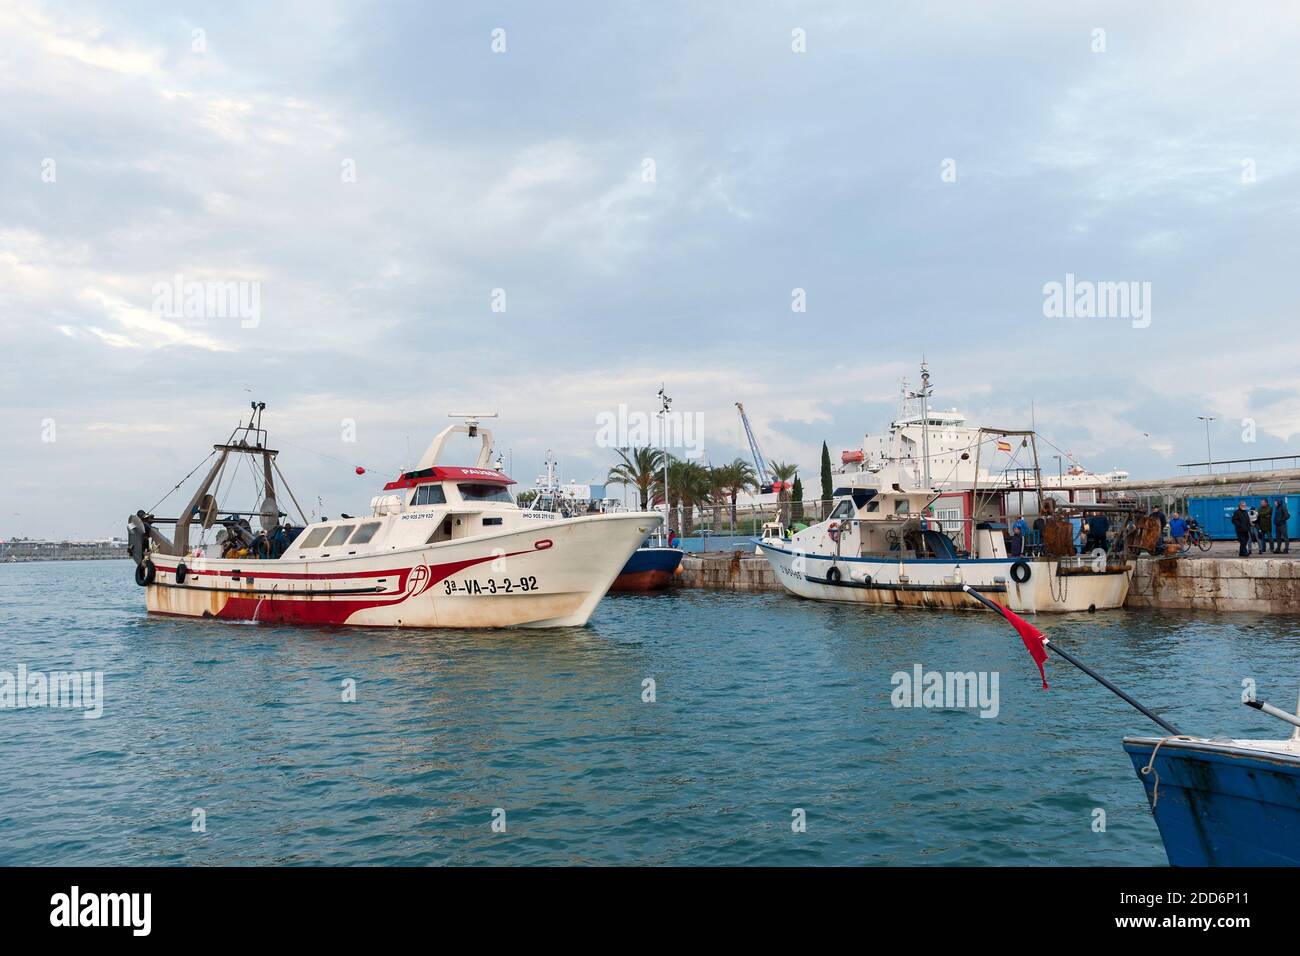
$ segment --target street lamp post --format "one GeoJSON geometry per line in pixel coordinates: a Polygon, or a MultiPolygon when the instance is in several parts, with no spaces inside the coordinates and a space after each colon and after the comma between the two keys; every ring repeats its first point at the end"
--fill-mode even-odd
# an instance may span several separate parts
{"type": "Polygon", "coordinates": [[[1199,420],[1205,421],[1207,446],[1207,472],[1212,474],[1212,456],[1210,438],[1210,423],[1217,419],[1213,416],[1197,416],[1199,420]]]}
{"type": "Polygon", "coordinates": [[[666,433],[668,417],[672,399],[665,394],[665,388],[662,384],[658,394],[661,404],[660,416],[662,424],[660,437],[663,457],[664,489],[664,531],[668,533],[668,544],[671,545],[671,535],[669,527],[671,518],[669,500],[669,462],[666,433]]]}

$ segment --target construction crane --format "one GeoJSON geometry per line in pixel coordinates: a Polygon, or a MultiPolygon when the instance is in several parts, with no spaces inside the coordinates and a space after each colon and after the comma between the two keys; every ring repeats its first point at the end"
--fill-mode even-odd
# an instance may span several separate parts
{"type": "Polygon", "coordinates": [[[742,403],[736,402],[743,427],[747,437],[751,452],[761,493],[766,494],[780,490],[780,485],[762,453],[742,403]]]}

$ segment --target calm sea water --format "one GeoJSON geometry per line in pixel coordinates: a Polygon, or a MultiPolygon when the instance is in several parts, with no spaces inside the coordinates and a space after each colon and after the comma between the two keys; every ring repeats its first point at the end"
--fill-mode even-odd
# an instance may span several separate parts
{"type": "MultiPolygon", "coordinates": [[[[104,716],[92,721],[69,709],[0,709],[0,864],[1163,864],[1158,834],[1119,738],[1156,728],[1058,659],[1049,661],[1050,690],[1044,692],[1018,638],[988,615],[866,610],[766,595],[695,592],[608,597],[588,628],[546,632],[425,632],[340,628],[310,629],[146,618],[127,561],[0,565],[1,670],[99,669],[105,672],[104,716]],[[999,672],[1000,712],[988,719],[971,710],[894,709],[891,676],[916,664],[930,669],[999,672]],[[791,832],[795,807],[806,811],[807,832],[791,832]],[[641,701],[644,679],[656,681],[657,702],[641,701]],[[506,833],[492,832],[493,809],[505,810],[506,833]],[[195,807],[206,813],[206,833],[191,830],[195,807]],[[341,701],[344,680],[356,681],[356,702],[341,701]],[[1106,832],[1092,831],[1095,807],[1106,811],[1106,832]]],[[[1239,704],[1241,679],[1253,676],[1263,696],[1289,706],[1295,694],[1300,627],[1295,619],[1120,612],[1046,620],[1054,638],[1190,732],[1280,737],[1283,728],[1239,704]]]]}

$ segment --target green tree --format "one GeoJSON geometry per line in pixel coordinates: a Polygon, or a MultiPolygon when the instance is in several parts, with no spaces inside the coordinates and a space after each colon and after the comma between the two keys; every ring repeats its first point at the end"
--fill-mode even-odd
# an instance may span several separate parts
{"type": "MultiPolygon", "coordinates": [[[[668,501],[670,522],[677,521],[681,526],[674,529],[684,538],[693,530],[695,508],[708,503],[710,486],[709,470],[699,463],[681,459],[668,455],[668,501]]],[[[662,463],[656,475],[653,486],[654,495],[657,501],[664,501],[662,463]]]]}
{"type": "Polygon", "coordinates": [[[802,523],[804,519],[804,512],[803,501],[804,491],[801,480],[797,473],[794,479],[792,493],[792,524],[797,523],[802,523]]]}
{"type": "Polygon", "coordinates": [[[740,493],[747,490],[756,490],[758,486],[757,478],[753,465],[737,457],[733,462],[718,469],[721,486],[729,501],[730,509],[730,533],[735,534],[737,522],[737,498],[740,493]]]}
{"type": "Polygon", "coordinates": [[[833,484],[830,454],[825,440],[822,447],[821,465],[821,486],[822,508],[822,519],[826,517],[833,494],[833,484]]]}
{"type": "Polygon", "coordinates": [[[711,509],[711,524],[713,532],[720,532],[722,525],[722,511],[726,504],[727,497],[726,472],[725,466],[721,467],[709,466],[707,470],[707,492],[703,504],[711,509]]]}
{"type": "Polygon", "coordinates": [[[651,488],[657,483],[662,484],[661,473],[663,466],[663,452],[651,447],[632,448],[629,452],[622,449],[617,450],[622,461],[610,469],[605,483],[635,487],[638,492],[641,511],[649,510],[651,488]]]}

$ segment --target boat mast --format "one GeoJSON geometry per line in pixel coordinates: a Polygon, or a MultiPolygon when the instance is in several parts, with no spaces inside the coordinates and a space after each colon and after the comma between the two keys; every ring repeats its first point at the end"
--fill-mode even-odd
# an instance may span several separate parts
{"type": "Polygon", "coordinates": [[[928,491],[932,489],[931,480],[929,447],[928,438],[928,398],[932,393],[927,363],[923,358],[920,368],[921,372],[921,386],[916,392],[910,393],[909,397],[921,401],[922,432],[923,486],[928,491]]]}

